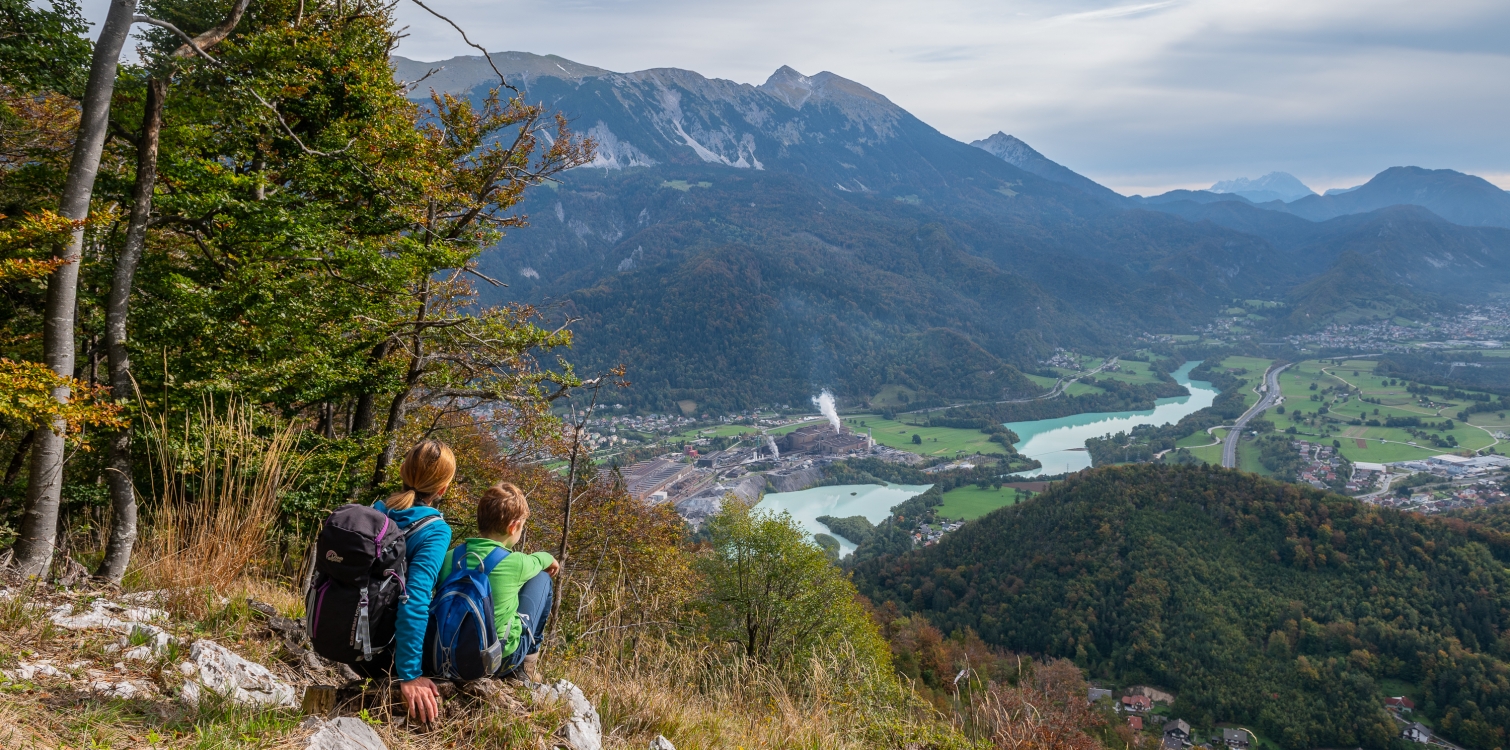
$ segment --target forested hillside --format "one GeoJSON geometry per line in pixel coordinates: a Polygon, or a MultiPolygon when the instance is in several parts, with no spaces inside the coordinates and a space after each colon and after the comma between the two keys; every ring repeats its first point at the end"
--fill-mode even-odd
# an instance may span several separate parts
{"type": "Polygon", "coordinates": [[[886,553],[858,565],[854,575],[862,593],[927,617],[944,632],[973,629],[990,645],[1069,658],[1106,680],[1162,684],[1178,692],[1177,712],[1203,721],[1245,722],[1291,749],[1332,746],[1384,747],[1398,731],[1381,708],[1386,687],[1403,683],[1443,734],[1474,750],[1503,747],[1510,722],[1510,573],[1510,536],[1468,524],[1377,509],[1340,497],[1218,468],[1144,465],[1096,470],[1073,477],[1037,499],[993,512],[927,548],[899,555],[886,553]]]}

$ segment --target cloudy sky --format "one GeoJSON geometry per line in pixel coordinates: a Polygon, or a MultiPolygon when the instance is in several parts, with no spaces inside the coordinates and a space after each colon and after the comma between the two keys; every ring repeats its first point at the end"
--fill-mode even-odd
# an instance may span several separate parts
{"type": "MultiPolygon", "coordinates": [[[[1390,165],[1461,169],[1510,188],[1510,3],[1503,0],[947,0],[554,0],[425,0],[491,51],[515,50],[551,54],[618,71],[672,66],[742,82],[759,83],[784,63],[806,74],[827,70],[866,84],[952,137],[971,141],[1001,130],[1020,137],[1045,155],[1124,193],[1152,193],[1176,187],[1205,187],[1218,180],[1287,170],[1317,190],[1355,185],[1390,165]]],[[[411,28],[398,54],[429,61],[466,53],[455,32],[408,0],[399,0],[400,19],[411,28]]],[[[103,14],[103,0],[93,0],[95,14],[103,14]]]]}

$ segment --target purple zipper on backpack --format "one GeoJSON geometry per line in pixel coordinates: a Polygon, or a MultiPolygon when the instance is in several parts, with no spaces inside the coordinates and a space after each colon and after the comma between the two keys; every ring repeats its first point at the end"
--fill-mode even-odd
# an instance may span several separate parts
{"type": "Polygon", "coordinates": [[[381,529],[375,540],[375,549],[374,553],[375,557],[381,557],[381,549],[382,541],[391,523],[391,519],[385,515],[384,525],[381,529]]]}
{"type": "Polygon", "coordinates": [[[316,601],[313,626],[309,635],[313,638],[319,622],[319,616],[323,602],[323,597],[332,583],[328,581],[320,588],[316,601]]]}

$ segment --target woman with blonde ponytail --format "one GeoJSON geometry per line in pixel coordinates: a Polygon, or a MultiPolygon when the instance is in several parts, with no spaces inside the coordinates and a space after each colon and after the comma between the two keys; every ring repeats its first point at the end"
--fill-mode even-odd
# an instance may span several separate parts
{"type": "Polygon", "coordinates": [[[406,539],[407,579],[406,598],[398,608],[394,647],[385,651],[392,658],[392,662],[375,662],[357,670],[372,678],[390,674],[399,682],[410,720],[426,723],[438,717],[438,690],[432,681],[421,675],[421,656],[433,590],[452,538],[452,531],[435,505],[450,487],[456,468],[455,455],[448,446],[436,440],[425,440],[413,446],[406,454],[399,471],[403,486],[400,491],[373,505],[375,509],[388,515],[403,532],[427,518],[436,517],[413,531],[406,539]]]}

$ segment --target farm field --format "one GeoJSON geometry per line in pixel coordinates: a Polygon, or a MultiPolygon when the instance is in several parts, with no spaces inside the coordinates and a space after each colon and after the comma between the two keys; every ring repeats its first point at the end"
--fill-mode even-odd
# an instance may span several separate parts
{"type": "Polygon", "coordinates": [[[1064,389],[1064,393],[1069,396],[1073,396],[1104,393],[1104,389],[1080,382],[1072,382],[1064,389]]]}
{"type": "Polygon", "coordinates": [[[943,504],[935,509],[939,518],[972,520],[999,508],[1014,504],[1020,501],[1021,493],[1016,489],[1004,487],[999,489],[980,490],[975,484],[963,487],[958,487],[943,494],[943,504]]]}
{"type": "Polygon", "coordinates": [[[1160,382],[1159,378],[1152,372],[1148,363],[1124,360],[1119,360],[1119,369],[1115,372],[1097,374],[1095,377],[1100,378],[1117,380],[1133,384],[1148,384],[1160,382]]]}
{"type": "Polygon", "coordinates": [[[1497,442],[1490,433],[1474,424],[1509,424],[1493,413],[1473,415],[1478,419],[1467,425],[1453,418],[1462,403],[1426,405],[1393,379],[1374,374],[1374,361],[1345,359],[1338,365],[1335,360],[1309,360],[1294,365],[1282,375],[1280,381],[1286,414],[1272,408],[1265,416],[1282,431],[1294,426],[1297,438],[1323,442],[1337,441],[1341,444],[1340,453],[1349,460],[1383,463],[1424,458],[1438,454],[1486,448],[1497,442]],[[1435,447],[1426,439],[1413,436],[1407,428],[1345,424],[1352,419],[1384,421],[1391,417],[1413,417],[1435,423],[1453,420],[1454,428],[1450,430],[1431,429],[1428,433],[1455,438],[1458,448],[1435,447]],[[1343,420],[1342,424],[1312,424],[1325,398],[1332,398],[1328,416],[1343,420]],[[1365,401],[1355,398],[1337,399],[1326,390],[1339,386],[1357,387],[1365,401]]]}
{"type": "MultiPolygon", "coordinates": [[[[1259,447],[1250,440],[1243,440],[1238,443],[1237,454],[1238,468],[1242,470],[1268,477],[1272,477],[1274,473],[1261,464],[1259,447]]],[[[1220,460],[1220,454],[1218,454],[1218,463],[1220,460]]]]}
{"type": "MultiPolygon", "coordinates": [[[[1176,447],[1193,448],[1210,444],[1217,438],[1211,434],[1203,430],[1182,438],[1176,442],[1176,447]]],[[[1218,435],[1225,434],[1225,430],[1217,430],[1214,432],[1218,435]]]]}
{"type": "MultiPolygon", "coordinates": [[[[1206,463],[1216,465],[1220,465],[1222,457],[1223,446],[1219,443],[1218,444],[1202,447],[1193,447],[1189,448],[1191,454],[1200,460],[1206,463]]],[[[1217,430],[1213,433],[1219,437],[1226,435],[1226,430],[1217,430]]]]}
{"type": "Polygon", "coordinates": [[[953,457],[957,452],[1006,455],[1007,451],[1000,443],[989,442],[990,435],[971,429],[914,426],[898,420],[886,420],[877,415],[857,415],[844,418],[844,422],[859,434],[869,430],[878,444],[931,457],[953,457]],[[914,444],[910,438],[916,433],[922,440],[922,444],[914,444]]]}
{"type": "Polygon", "coordinates": [[[1040,375],[1024,373],[1024,377],[1026,377],[1042,387],[1046,389],[1052,388],[1056,382],[1056,379],[1040,375]]]}
{"type": "Polygon", "coordinates": [[[1221,362],[1220,367],[1228,369],[1246,369],[1247,373],[1240,376],[1245,382],[1240,388],[1243,395],[1245,407],[1250,407],[1259,400],[1253,389],[1262,382],[1264,374],[1273,361],[1268,359],[1238,356],[1228,356],[1221,362]]]}

